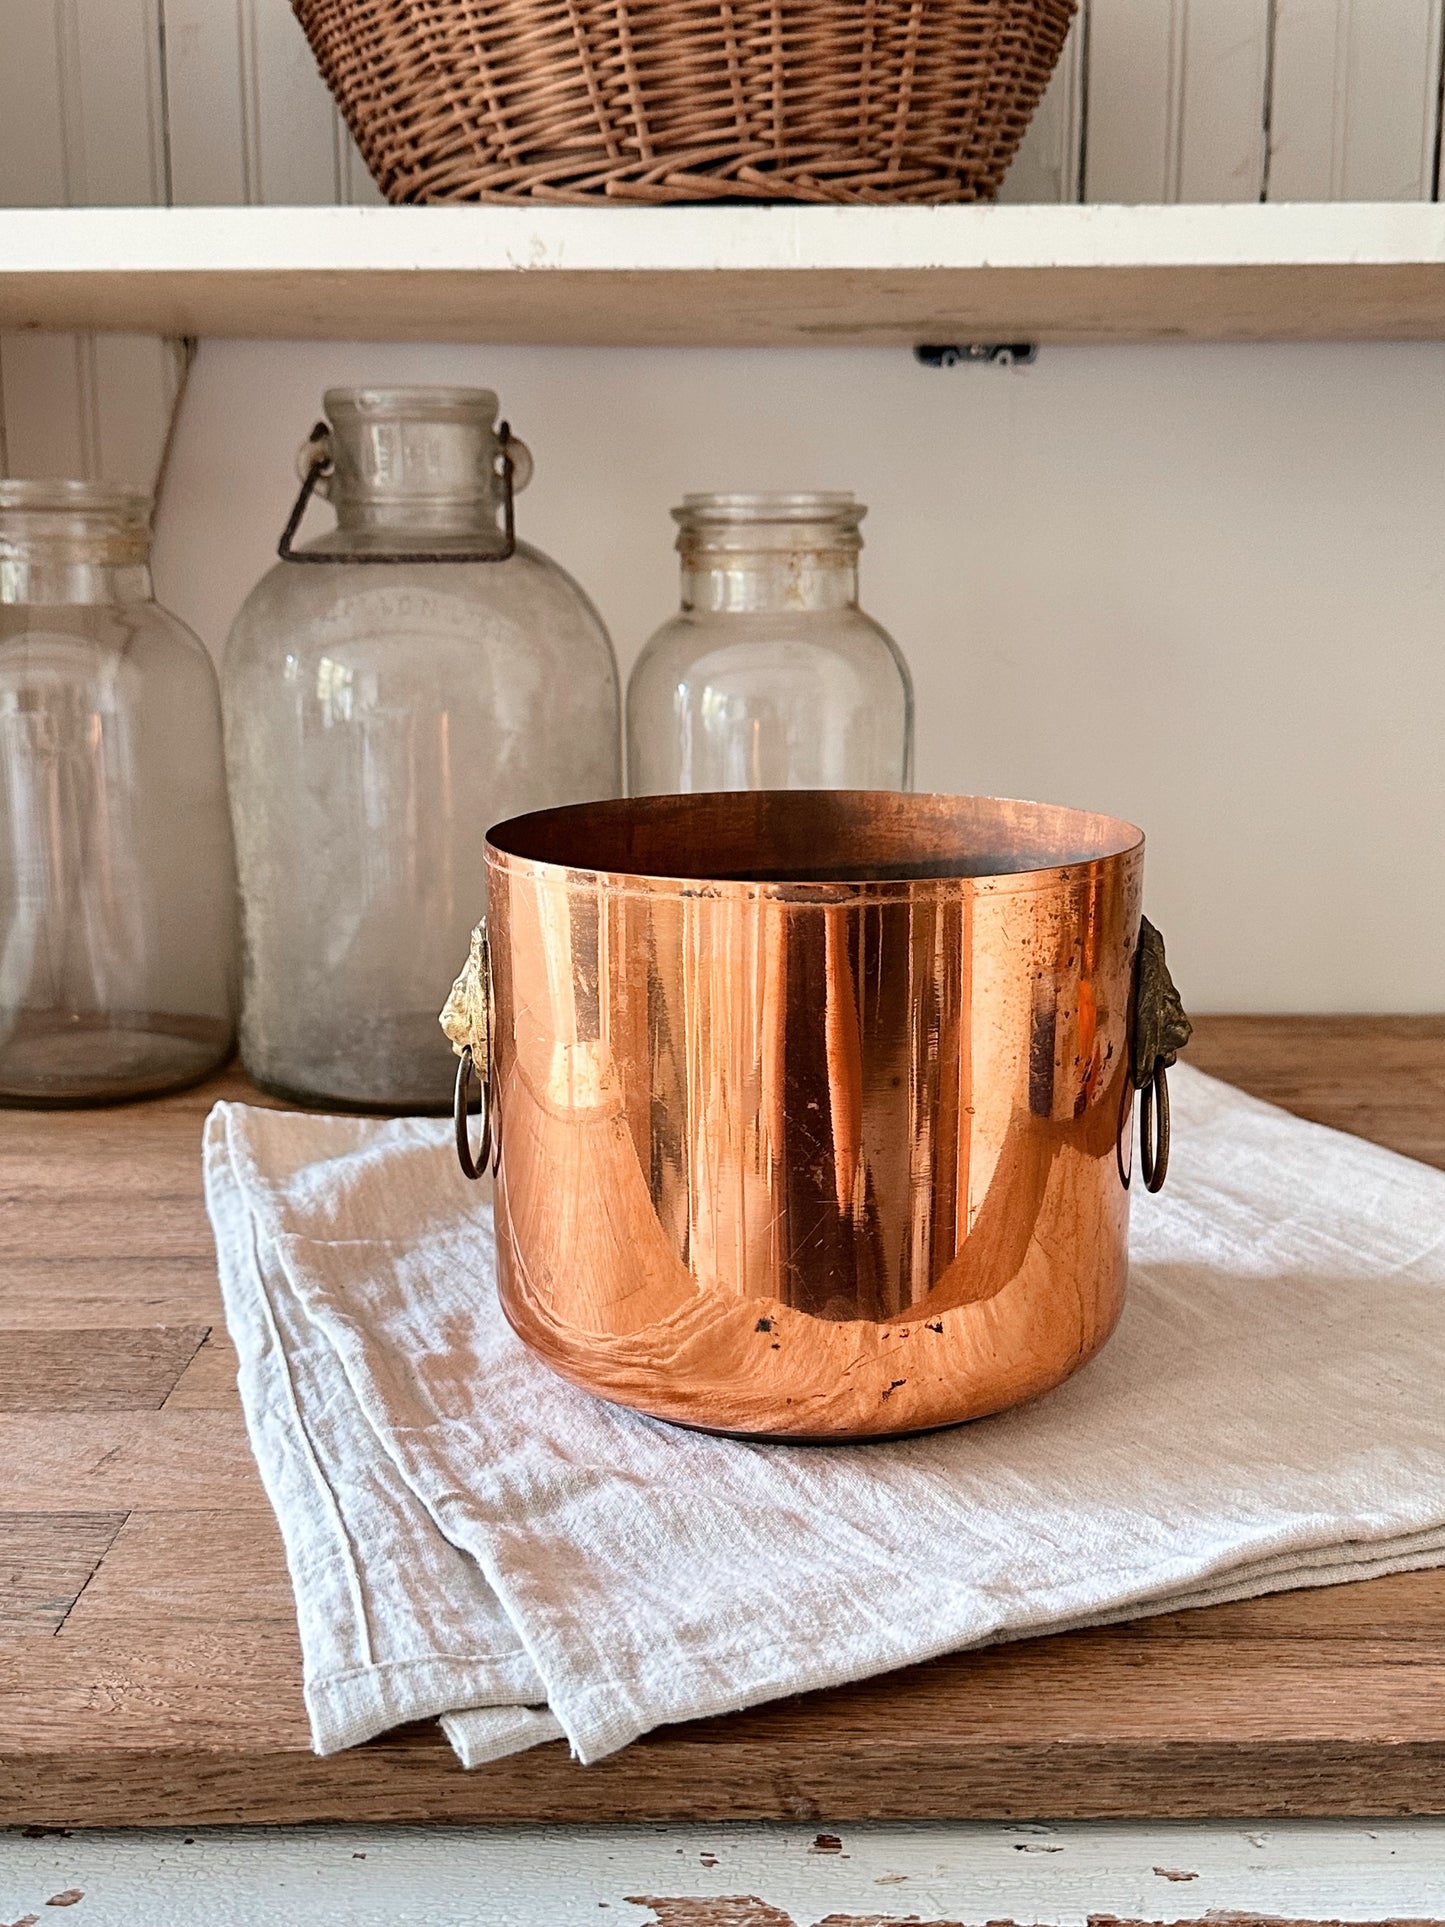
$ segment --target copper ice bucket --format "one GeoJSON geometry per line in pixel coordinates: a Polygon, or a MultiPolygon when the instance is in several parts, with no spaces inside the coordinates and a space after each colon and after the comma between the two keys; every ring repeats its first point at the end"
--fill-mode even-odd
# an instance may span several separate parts
{"type": "Polygon", "coordinates": [[[471,1071],[486,1088],[502,1309],[520,1336],[558,1372],[604,1398],[698,1428],[811,1442],[898,1435],[979,1417],[1049,1390],[1088,1360],[1110,1336],[1123,1304],[1135,1088],[1151,1100],[1141,1177],[1162,1182],[1167,1114],[1162,1070],[1187,1032],[1154,934],[1140,916],[1143,835],[1128,822],[1063,808],[989,798],[840,792],[768,792],[659,797],[540,812],[496,826],[488,837],[489,921],[443,1020],[462,1056],[457,1117],[463,1164],[479,1169],[466,1134],[471,1071]]]}

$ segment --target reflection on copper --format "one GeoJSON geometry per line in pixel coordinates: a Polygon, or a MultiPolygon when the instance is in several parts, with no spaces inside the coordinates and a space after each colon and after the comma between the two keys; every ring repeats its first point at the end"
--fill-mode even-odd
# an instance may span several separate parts
{"type": "Polygon", "coordinates": [[[502,1305],[518,1333],[560,1372],[604,1397],[691,1425],[750,1434],[829,1439],[898,1434],[979,1416],[1048,1390],[1090,1357],[1115,1326],[1124,1290],[1127,1205],[1115,1144],[1130,1122],[1128,1028],[1143,865],[1140,832],[1114,818],[992,799],[833,792],[647,798],[540,813],[493,829],[488,845],[495,1054],[496,1199],[502,1305]]]}

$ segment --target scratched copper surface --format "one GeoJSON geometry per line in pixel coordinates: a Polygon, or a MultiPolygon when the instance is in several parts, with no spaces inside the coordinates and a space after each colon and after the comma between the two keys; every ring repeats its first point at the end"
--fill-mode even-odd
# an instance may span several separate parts
{"type": "Polygon", "coordinates": [[[488,847],[495,1053],[496,1197],[502,1304],[515,1329],[558,1371],[603,1396],[682,1423],[749,1434],[836,1440],[910,1432],[997,1411],[1057,1384],[1098,1350],[1118,1319],[1124,1286],[1131,1106],[1128,1037],[1142,870],[1142,836],[1118,819],[994,799],[794,791],[644,799],[543,813],[494,829],[488,847]]]}

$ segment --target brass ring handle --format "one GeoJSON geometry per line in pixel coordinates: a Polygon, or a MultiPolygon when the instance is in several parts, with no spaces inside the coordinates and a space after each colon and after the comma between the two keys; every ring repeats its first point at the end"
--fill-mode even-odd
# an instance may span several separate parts
{"type": "Polygon", "coordinates": [[[471,1149],[468,1118],[471,1083],[474,1071],[473,1051],[469,1045],[464,1047],[460,1055],[455,1083],[453,1112],[456,1148],[461,1169],[468,1179],[478,1180],[485,1174],[491,1161],[492,1131],[490,1077],[484,1074],[478,1078],[481,1101],[482,1134],[480,1147],[474,1159],[471,1149]]]}
{"type": "Polygon", "coordinates": [[[1152,1079],[1140,1090],[1140,1168],[1147,1192],[1156,1193],[1162,1189],[1168,1173],[1170,1149],[1170,1116],[1166,1068],[1161,1062],[1156,1067],[1152,1079]]]}

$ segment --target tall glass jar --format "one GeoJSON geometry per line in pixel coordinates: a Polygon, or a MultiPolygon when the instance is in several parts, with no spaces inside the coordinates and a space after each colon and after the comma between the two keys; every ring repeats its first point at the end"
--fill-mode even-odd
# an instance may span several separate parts
{"type": "Polygon", "coordinates": [[[194,635],[152,599],[148,498],[87,483],[0,481],[0,1103],[26,1106],[80,1104],[148,1095],[193,1082],[226,1060],[234,1038],[236,908],[231,842],[224,790],[218,691],[211,659],[194,635]]]}
{"type": "MultiPolygon", "coordinates": [[[[502,455],[495,394],[467,388],[332,389],[324,398],[330,431],[319,444],[337,527],[300,552],[319,561],[277,563],[250,594],[232,629],[223,668],[226,744],[243,901],[244,961],[241,1049],[247,1071],[264,1089],[308,1101],[382,1111],[434,1111],[448,1104],[455,1061],[436,1019],[485,898],[484,833],[493,821],[540,807],[617,794],[621,778],[616,660],[602,622],[581,589],[557,564],[524,543],[504,556],[502,455]]],[[[516,487],[531,475],[530,456],[510,442],[516,487]]]]}
{"type": "Polygon", "coordinates": [[[912,780],[912,690],[905,659],[889,635],[858,607],[858,568],[864,507],[844,493],[689,495],[673,514],[679,526],[681,610],[650,639],[632,672],[627,695],[628,780],[631,793],[786,788],[908,789],[912,780]]]}

